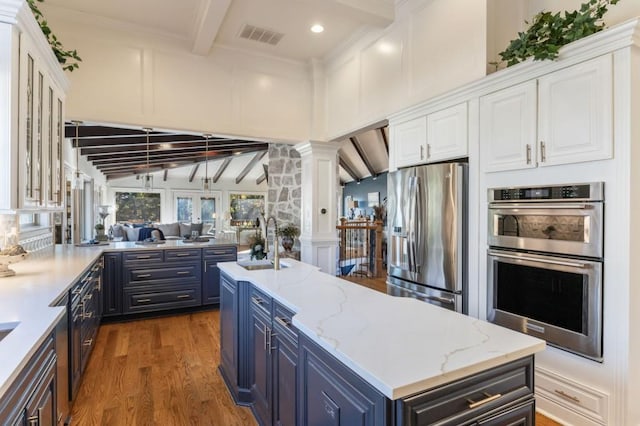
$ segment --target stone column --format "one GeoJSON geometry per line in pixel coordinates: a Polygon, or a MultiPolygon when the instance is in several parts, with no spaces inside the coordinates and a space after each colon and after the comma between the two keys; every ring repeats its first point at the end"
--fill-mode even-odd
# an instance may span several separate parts
{"type": "Polygon", "coordinates": [[[295,146],[301,156],[302,162],[302,223],[300,240],[301,246],[301,261],[319,266],[322,271],[335,275],[336,269],[338,242],[336,228],[338,212],[338,158],[337,153],[339,148],[338,144],[311,141],[299,144],[295,146]]]}
{"type": "Polygon", "coordinates": [[[279,144],[269,144],[269,151],[268,180],[268,209],[267,216],[274,216],[277,220],[279,226],[290,224],[300,228],[301,220],[301,161],[300,154],[293,145],[279,144]]]}

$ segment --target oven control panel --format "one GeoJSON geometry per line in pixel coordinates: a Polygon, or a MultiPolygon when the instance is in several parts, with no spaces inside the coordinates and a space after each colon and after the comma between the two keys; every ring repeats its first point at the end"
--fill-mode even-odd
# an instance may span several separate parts
{"type": "Polygon", "coordinates": [[[603,182],[597,183],[543,186],[533,187],[497,188],[489,190],[489,201],[547,201],[580,200],[599,201],[603,199],[603,182]]]}

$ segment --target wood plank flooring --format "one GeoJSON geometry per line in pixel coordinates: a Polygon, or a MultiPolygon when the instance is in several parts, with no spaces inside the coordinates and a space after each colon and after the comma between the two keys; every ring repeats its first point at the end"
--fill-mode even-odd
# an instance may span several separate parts
{"type": "Polygon", "coordinates": [[[235,405],[217,369],[219,361],[219,314],[216,310],[205,312],[130,322],[104,325],[100,328],[94,350],[90,358],[80,390],[72,409],[72,425],[124,425],[225,425],[257,425],[249,408],[235,405]]]}
{"type": "MultiPolygon", "coordinates": [[[[90,426],[95,425],[115,426],[160,425],[164,426],[199,425],[249,426],[257,424],[249,408],[235,405],[217,369],[219,362],[219,310],[106,325],[101,326],[78,395],[72,409],[72,425],[90,426]]],[[[353,281],[379,291],[387,291],[384,281],[356,277],[353,281]]],[[[562,426],[537,413],[535,423],[539,426],[562,426]]]]}

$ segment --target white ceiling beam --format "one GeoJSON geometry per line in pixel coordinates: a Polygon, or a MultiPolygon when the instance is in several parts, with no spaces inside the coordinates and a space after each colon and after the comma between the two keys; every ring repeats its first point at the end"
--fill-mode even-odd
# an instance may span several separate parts
{"type": "Polygon", "coordinates": [[[232,1],[230,0],[203,0],[202,7],[198,15],[199,21],[196,26],[192,53],[205,56],[210,52],[223,21],[232,1]]]}
{"type": "MultiPolygon", "coordinates": [[[[385,27],[391,24],[395,18],[395,0],[310,0],[320,4],[325,7],[330,3],[340,9],[340,13],[350,16],[360,21],[374,26],[385,27]]],[[[308,0],[300,0],[303,1],[310,1],[308,0]]]]}

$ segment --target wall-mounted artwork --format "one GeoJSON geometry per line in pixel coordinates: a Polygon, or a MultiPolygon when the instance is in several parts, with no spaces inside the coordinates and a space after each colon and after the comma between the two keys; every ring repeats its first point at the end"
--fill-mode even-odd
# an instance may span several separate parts
{"type": "Polygon", "coordinates": [[[252,222],[255,223],[256,219],[265,211],[265,194],[236,193],[230,193],[229,196],[230,204],[231,226],[246,225],[252,222]]]}

